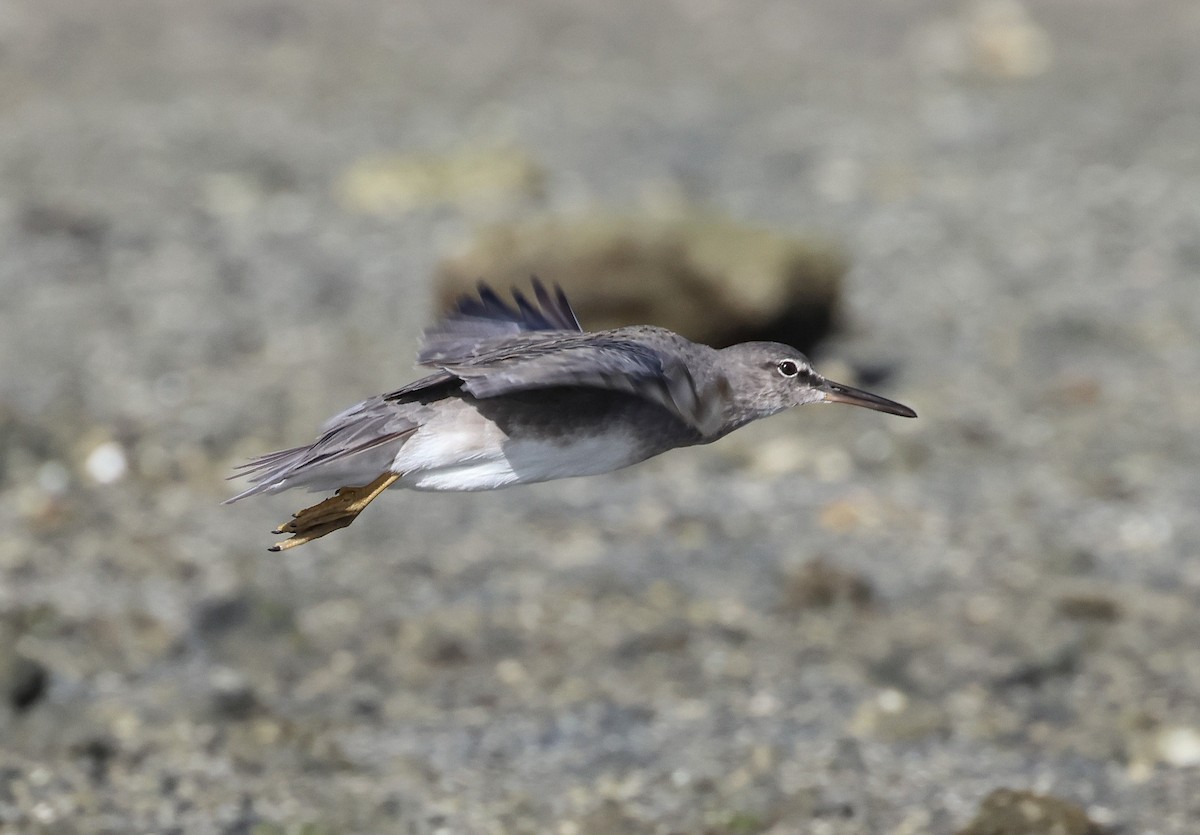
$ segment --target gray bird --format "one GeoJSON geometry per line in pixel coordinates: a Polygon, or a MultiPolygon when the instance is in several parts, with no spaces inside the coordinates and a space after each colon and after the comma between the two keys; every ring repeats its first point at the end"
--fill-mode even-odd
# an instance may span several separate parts
{"type": "Polygon", "coordinates": [[[312,444],[267,454],[238,468],[254,485],[226,502],[303,486],[312,491],[336,490],[335,495],[297,513],[273,532],[292,535],[269,549],[281,552],[350,525],[362,510],[390,486],[430,491],[474,491],[614,471],[678,447],[710,443],[751,422],[806,403],[842,402],[910,418],[917,414],[903,404],[823,378],[797,349],[778,343],[748,342],[717,350],[658,327],[634,326],[596,332],[584,332],[560,287],[551,291],[534,278],[532,300],[514,289],[511,305],[481,282],[477,297],[461,297],[454,311],[426,331],[416,360],[434,372],[399,389],[365,400],[330,419],[312,444]]]}

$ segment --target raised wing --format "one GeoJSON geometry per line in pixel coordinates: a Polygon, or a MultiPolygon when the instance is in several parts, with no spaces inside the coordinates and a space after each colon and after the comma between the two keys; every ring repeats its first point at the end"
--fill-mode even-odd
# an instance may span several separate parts
{"type": "Polygon", "coordinates": [[[426,331],[417,362],[437,370],[430,375],[383,396],[386,402],[425,396],[432,390],[447,384],[459,384],[468,394],[483,399],[519,392],[558,387],[584,387],[626,392],[659,404],[706,437],[718,431],[723,418],[719,393],[709,392],[681,357],[686,352],[712,350],[691,344],[671,331],[646,326],[591,333],[583,331],[561,288],[550,291],[536,278],[532,280],[534,302],[516,290],[509,305],[492,289],[481,282],[477,297],[463,297],[453,313],[426,331]]]}
{"type": "Polygon", "coordinates": [[[551,292],[536,276],[530,280],[535,300],[531,302],[521,291],[513,290],[513,306],[506,302],[490,287],[481,282],[478,288],[478,297],[466,296],[460,298],[454,311],[425,331],[417,362],[424,365],[438,366],[469,358],[485,343],[527,332],[560,332],[581,333],[582,329],[562,289],[556,285],[551,292]]]}

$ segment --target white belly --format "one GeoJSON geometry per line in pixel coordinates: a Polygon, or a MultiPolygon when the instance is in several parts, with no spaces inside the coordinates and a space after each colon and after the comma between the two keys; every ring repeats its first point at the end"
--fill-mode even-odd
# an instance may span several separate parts
{"type": "Polygon", "coordinates": [[[476,432],[438,432],[412,438],[399,450],[392,469],[403,474],[396,486],[429,491],[471,491],[495,489],[512,485],[609,472],[640,461],[646,456],[627,437],[615,434],[589,436],[561,443],[505,438],[497,444],[484,443],[476,432]]]}

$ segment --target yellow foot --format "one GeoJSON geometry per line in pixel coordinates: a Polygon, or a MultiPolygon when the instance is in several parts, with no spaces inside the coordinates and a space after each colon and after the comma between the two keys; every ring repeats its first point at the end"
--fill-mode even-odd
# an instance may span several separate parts
{"type": "Polygon", "coordinates": [[[280,525],[273,533],[280,534],[289,533],[291,537],[270,547],[270,551],[277,552],[301,545],[350,525],[364,508],[399,478],[400,474],[386,473],[365,486],[339,488],[333,496],[315,505],[297,512],[292,519],[280,525]]]}

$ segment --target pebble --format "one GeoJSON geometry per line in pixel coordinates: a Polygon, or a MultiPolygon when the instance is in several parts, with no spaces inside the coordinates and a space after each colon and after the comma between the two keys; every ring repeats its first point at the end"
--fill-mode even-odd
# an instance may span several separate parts
{"type": "Polygon", "coordinates": [[[107,441],[96,446],[87,456],[85,462],[85,469],[91,479],[99,484],[108,485],[120,481],[127,473],[128,466],[125,450],[120,444],[114,441],[107,441]]]}
{"type": "Polygon", "coordinates": [[[1176,768],[1187,768],[1200,766],[1200,728],[1183,726],[1163,728],[1157,736],[1157,753],[1161,762],[1176,768]]]}

